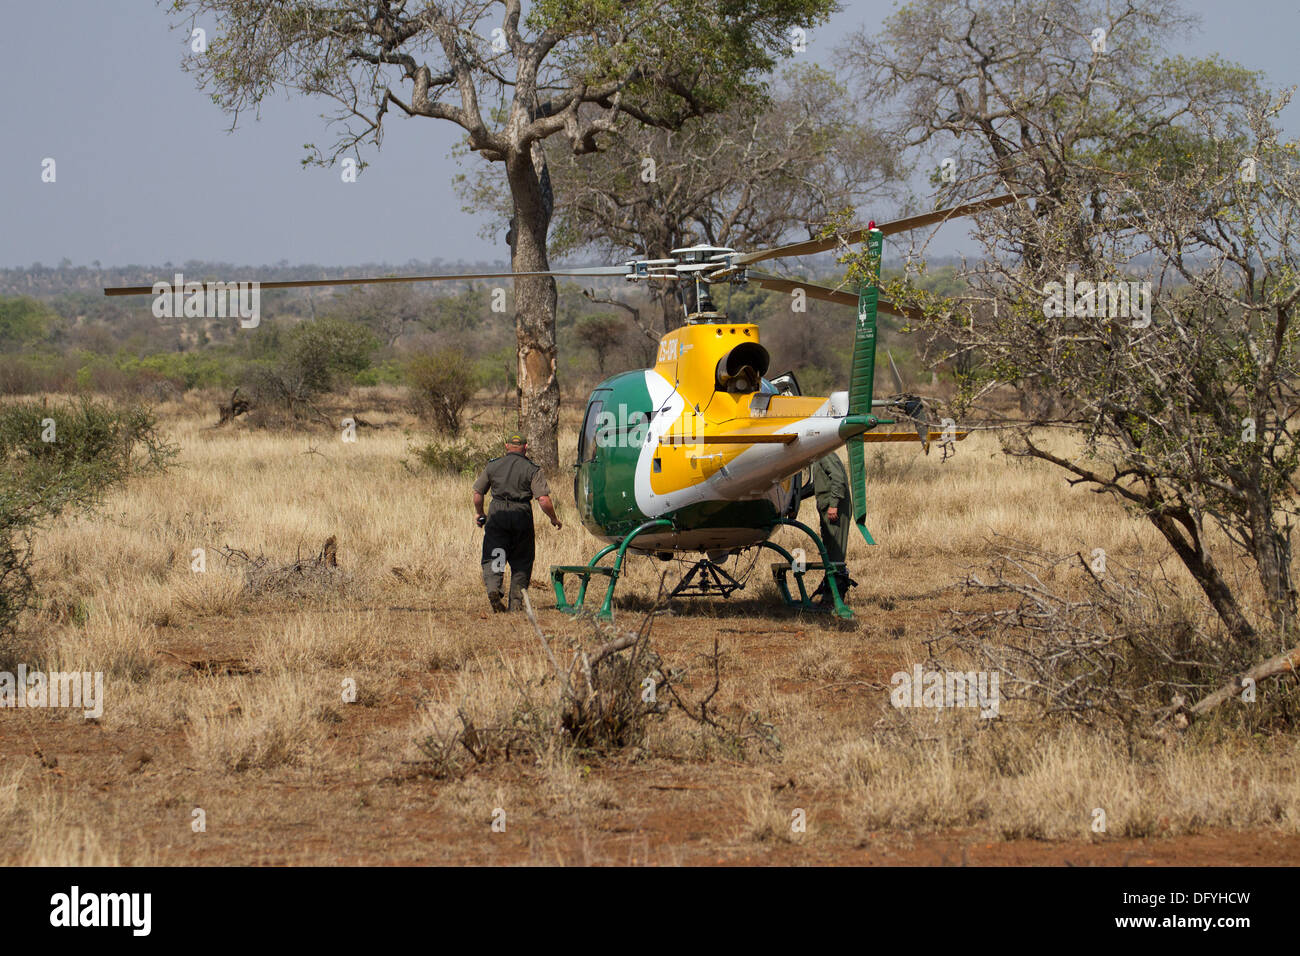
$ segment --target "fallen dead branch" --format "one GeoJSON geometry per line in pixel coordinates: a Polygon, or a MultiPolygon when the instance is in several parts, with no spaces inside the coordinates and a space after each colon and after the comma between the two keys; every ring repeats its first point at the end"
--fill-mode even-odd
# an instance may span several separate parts
{"type": "Polygon", "coordinates": [[[1240,674],[1235,675],[1216,690],[1189,706],[1184,696],[1176,695],[1172,703],[1158,714],[1156,722],[1161,729],[1185,730],[1195,718],[1203,716],[1229,700],[1242,698],[1246,691],[1265,679],[1286,674],[1295,674],[1300,667],[1300,645],[1257,664],[1240,674]]]}
{"type": "Polygon", "coordinates": [[[540,626],[526,590],[523,608],[561,686],[557,718],[559,732],[576,747],[600,750],[623,747],[641,741],[648,716],[666,713],[668,703],[658,700],[658,692],[671,687],[671,678],[662,672],[660,658],[648,646],[654,613],[645,614],[637,630],[614,636],[590,650],[575,640],[568,665],[562,666],[540,626]]]}
{"type": "Polygon", "coordinates": [[[635,630],[617,633],[610,626],[589,618],[590,635],[547,636],[525,591],[524,611],[550,672],[539,686],[521,680],[507,659],[500,659],[519,697],[508,713],[479,722],[459,708],[453,725],[430,732],[415,743],[426,759],[422,773],[435,778],[458,776],[494,760],[527,754],[536,757],[558,748],[600,754],[642,745],[650,721],[678,710],[722,742],[732,754],[741,755],[754,742],[764,754],[780,749],[772,726],[755,713],[726,714],[713,707],[721,686],[722,655],[715,640],[712,653],[702,655],[713,681],[698,699],[691,699],[679,685],[684,679],[684,670],[668,667],[651,645],[651,627],[667,595],[661,581],[659,597],[635,630]],[[554,688],[539,695],[534,688],[549,684],[554,688]]]}
{"type": "Polygon", "coordinates": [[[293,562],[273,565],[265,555],[250,555],[247,551],[227,545],[217,550],[228,562],[241,562],[245,569],[244,594],[251,596],[264,596],[277,593],[301,596],[335,588],[349,580],[349,576],[339,570],[337,556],[337,538],[332,534],[323,544],[321,550],[310,558],[298,554],[293,562]]]}
{"type": "Polygon", "coordinates": [[[215,428],[220,427],[250,411],[252,407],[251,403],[239,395],[240,390],[237,386],[232,393],[230,403],[218,403],[219,421],[210,427],[215,428]]]}
{"type": "Polygon", "coordinates": [[[986,575],[969,574],[966,584],[970,591],[1013,596],[1014,606],[988,612],[950,612],[945,633],[927,642],[935,668],[965,671],[972,660],[978,668],[999,672],[1001,699],[1029,703],[1032,718],[1064,716],[1088,725],[1113,720],[1132,737],[1165,738],[1171,725],[1179,729],[1232,696],[1238,677],[1225,684],[1225,675],[1241,672],[1259,679],[1288,671],[1288,654],[1246,670],[1241,649],[1228,640],[1210,617],[1181,597],[1172,584],[1112,561],[1098,573],[1081,554],[1058,555],[1015,544],[1006,546],[986,575]],[[1187,700],[1201,701],[1189,708],[1187,700]]]}
{"type": "Polygon", "coordinates": [[[241,676],[261,673],[261,668],[255,666],[246,660],[239,658],[185,658],[163,648],[157,653],[171,658],[196,673],[205,676],[241,676]]]}

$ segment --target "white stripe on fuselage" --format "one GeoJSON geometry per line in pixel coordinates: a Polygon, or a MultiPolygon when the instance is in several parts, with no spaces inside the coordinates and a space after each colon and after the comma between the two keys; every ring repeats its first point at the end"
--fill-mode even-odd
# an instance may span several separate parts
{"type": "MultiPolygon", "coordinates": [[[[651,489],[650,478],[660,439],[678,421],[685,407],[685,399],[670,382],[651,369],[644,373],[652,408],[656,410],[639,456],[634,479],[636,504],[643,514],[654,517],[704,501],[751,500],[769,497],[780,511],[786,497],[779,483],[844,444],[838,433],[840,419],[826,415],[810,416],[780,429],[779,434],[797,434],[796,440],[788,445],[769,443],[752,445],[705,481],[659,495],[651,489]]],[[[818,411],[831,411],[831,401],[818,411]]]]}

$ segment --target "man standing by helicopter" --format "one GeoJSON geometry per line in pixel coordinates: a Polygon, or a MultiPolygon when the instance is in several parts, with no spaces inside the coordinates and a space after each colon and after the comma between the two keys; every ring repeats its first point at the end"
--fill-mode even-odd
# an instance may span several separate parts
{"type": "MultiPolygon", "coordinates": [[[[845,598],[851,582],[845,563],[852,507],[847,472],[838,454],[831,453],[813,463],[812,470],[817,509],[820,517],[820,534],[831,562],[836,565],[835,578],[841,599],[845,598]]],[[[824,580],[814,595],[824,603],[830,600],[828,581],[824,580]]],[[[827,579],[832,572],[828,568],[827,579]]]]}
{"type": "Polygon", "coordinates": [[[504,455],[489,461],[473,484],[473,501],[477,523],[485,532],[482,550],[482,576],[493,612],[513,611],[522,608],[523,589],[529,585],[535,554],[535,535],[531,501],[535,498],[555,529],[563,527],[554,510],[549,488],[539,466],[526,457],[527,443],[521,434],[515,433],[506,438],[504,455]],[[502,601],[505,566],[511,570],[508,608],[502,601]],[[491,490],[492,500],[488,515],[484,515],[484,495],[491,490]]]}

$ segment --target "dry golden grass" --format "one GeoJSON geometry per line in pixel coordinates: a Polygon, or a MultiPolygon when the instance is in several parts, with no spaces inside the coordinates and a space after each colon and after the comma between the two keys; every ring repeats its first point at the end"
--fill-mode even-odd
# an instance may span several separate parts
{"type": "Polygon", "coordinates": [[[187,737],[196,762],[211,769],[236,772],[254,769],[307,765],[319,755],[325,735],[324,725],[328,718],[328,697],[318,678],[301,676],[283,669],[254,683],[239,677],[219,678],[190,692],[187,737]]]}
{"type": "Polygon", "coordinates": [[[800,843],[817,839],[817,825],[808,819],[807,808],[795,805],[790,797],[782,801],[772,791],[770,787],[748,787],[741,792],[741,808],[743,816],[743,825],[738,836],[740,841],[800,843]]]}
{"type": "Polygon", "coordinates": [[[915,718],[923,726],[907,746],[897,737],[851,737],[825,747],[826,767],[845,792],[844,812],[864,832],[885,829],[939,829],[982,826],[1004,839],[1089,839],[1104,810],[1104,833],[1128,838],[1199,833],[1210,828],[1276,827],[1293,833],[1300,829],[1300,792],[1296,787],[1300,756],[1294,752],[1273,755],[1208,749],[1172,750],[1148,762],[1135,763],[1121,746],[1076,728],[1049,730],[1016,727],[958,735],[936,726],[932,718],[915,718]]]}
{"type": "MultiPolygon", "coordinates": [[[[420,738],[456,729],[462,712],[482,726],[507,718],[525,696],[546,701],[556,685],[524,619],[487,614],[467,478],[413,473],[401,463],[419,432],[412,419],[357,410],[395,427],[360,431],[354,444],[324,431],[274,434],[241,427],[211,430],[212,407],[193,394],[160,409],[167,429],[182,450],[179,467],[116,493],[98,516],[60,521],[38,541],[42,605],[31,615],[23,658],[31,667],[105,671],[107,707],[97,726],[62,711],[0,715],[16,729],[0,741],[0,862],[565,862],[679,862],[766,853],[777,859],[838,859],[876,834],[976,829],[995,840],[1094,840],[1189,835],[1217,828],[1300,833],[1300,757],[1293,742],[1226,739],[1137,760],[1108,738],[1069,727],[989,726],[968,713],[896,712],[882,689],[891,673],[925,660],[924,640],[962,595],[947,589],[989,560],[1000,536],[1059,552],[1106,550],[1110,558],[1164,573],[1195,595],[1153,531],[1112,502],[1071,488],[1047,465],[1009,461],[989,434],[974,434],[947,463],[903,445],[869,449],[868,524],[879,546],[850,545],[855,626],[775,610],[766,555],[755,561],[746,590],[729,602],[687,604],[655,621],[655,646],[687,675],[687,693],[698,699],[711,682],[702,660],[717,638],[725,657],[716,711],[730,719],[752,714],[775,727],[779,753],[737,747],[678,714],[654,723],[642,748],[604,758],[553,750],[438,782],[420,776],[420,738]],[[294,594],[247,590],[243,562],[222,558],[225,546],[280,564],[314,555],[331,534],[337,537],[340,574],[294,594]],[[209,832],[192,834],[189,813],[197,805],[209,811],[209,832]],[[34,748],[61,755],[56,769],[30,758],[34,748]],[[1090,830],[1096,807],[1108,816],[1105,838],[1090,830]],[[795,808],[806,811],[806,833],[790,829],[795,808]],[[506,810],[506,833],[490,829],[496,808],[506,810]],[[340,696],[347,680],[356,681],[356,703],[340,696]],[[205,570],[191,570],[200,548],[205,570]]],[[[546,567],[585,561],[597,546],[573,515],[568,469],[550,480],[566,526],[558,534],[540,520],[533,597],[548,632],[562,637],[586,627],[552,612],[546,567]]],[[[667,564],[637,557],[620,586],[622,625],[638,620],[667,564]]],[[[562,458],[572,458],[576,411],[569,409],[562,458]]],[[[776,539],[790,548],[805,543],[785,528],[776,539]]],[[[802,520],[816,526],[811,501],[802,520]]]]}
{"type": "MultiPolygon", "coordinates": [[[[191,399],[162,408],[171,435],[182,447],[181,465],[168,474],[144,479],[115,497],[100,516],[64,521],[43,540],[42,551],[49,592],[71,602],[81,601],[91,619],[101,616],[170,621],[232,613],[242,605],[243,565],[223,558],[219,549],[227,545],[280,562],[314,554],[329,535],[338,536],[340,561],[354,577],[359,601],[399,590],[403,580],[423,583],[468,610],[481,606],[477,577],[479,538],[472,524],[467,480],[458,476],[414,475],[403,466],[413,434],[409,428],[359,431],[355,444],[325,432],[303,434],[209,429],[211,412],[191,399]],[[190,571],[193,549],[204,549],[205,572],[190,571]]],[[[1021,539],[1058,552],[1101,547],[1114,556],[1164,555],[1158,535],[1112,503],[1069,489],[1060,473],[1049,466],[1006,459],[991,436],[977,432],[945,463],[905,445],[869,449],[868,524],[880,544],[873,548],[854,544],[854,574],[876,592],[906,581],[916,561],[980,558],[995,535],[1021,539]]],[[[594,543],[573,516],[568,468],[551,480],[566,525],[558,534],[540,521],[538,583],[544,578],[543,563],[578,563],[590,556],[594,543]]],[[[633,561],[631,591],[655,581],[663,566],[649,560],[633,561]]],[[[793,529],[782,529],[776,539],[793,547],[805,544],[793,529]]],[[[573,457],[573,429],[565,429],[561,457],[573,457]]],[[[766,555],[755,568],[766,587],[766,555]]],[[[804,520],[817,521],[811,502],[805,502],[804,520]]]]}
{"type": "Polygon", "coordinates": [[[26,761],[21,761],[11,768],[6,768],[0,775],[0,825],[8,826],[19,808],[19,786],[26,772],[26,761]]]}
{"type": "Polygon", "coordinates": [[[124,861],[118,846],[100,830],[86,825],[72,815],[64,798],[46,785],[34,788],[23,829],[27,838],[26,845],[18,859],[18,866],[65,866],[88,867],[121,865],[124,861]]]}

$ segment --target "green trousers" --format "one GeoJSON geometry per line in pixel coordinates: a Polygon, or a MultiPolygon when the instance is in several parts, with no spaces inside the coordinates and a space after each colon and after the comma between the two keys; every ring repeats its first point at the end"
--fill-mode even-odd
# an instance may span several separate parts
{"type": "MultiPolygon", "coordinates": [[[[845,565],[846,553],[852,516],[843,509],[839,510],[838,521],[833,523],[828,521],[826,511],[819,509],[820,527],[820,534],[831,562],[840,565],[840,569],[836,572],[836,581],[841,597],[846,594],[849,583],[849,576],[845,565]]],[[[827,585],[823,582],[822,589],[828,589],[827,585]]]]}

